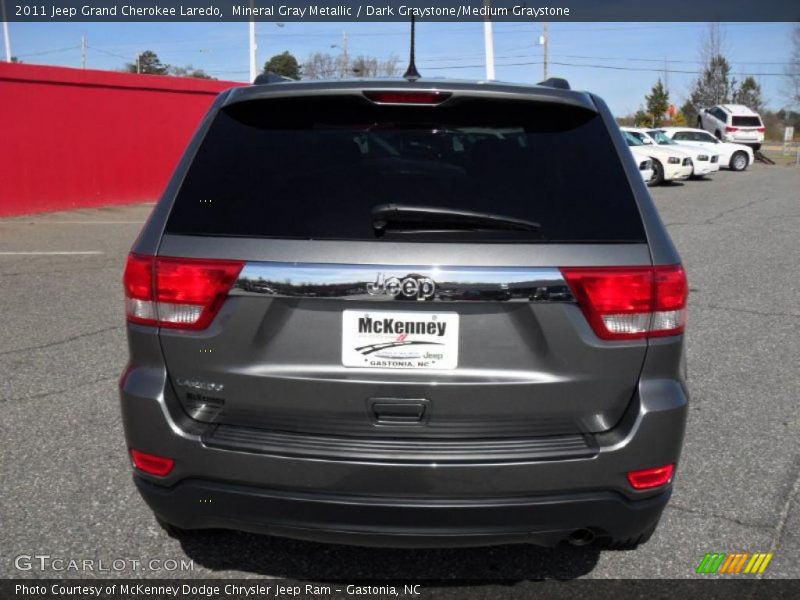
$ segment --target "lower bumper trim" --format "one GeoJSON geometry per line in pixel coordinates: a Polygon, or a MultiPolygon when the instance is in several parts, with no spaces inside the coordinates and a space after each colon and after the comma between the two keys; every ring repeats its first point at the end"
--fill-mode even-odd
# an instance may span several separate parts
{"type": "Polygon", "coordinates": [[[556,545],[576,529],[590,529],[597,537],[633,538],[657,522],[672,492],[669,488],[657,496],[631,502],[613,491],[606,491],[526,498],[443,500],[334,496],[283,492],[195,479],[184,480],[171,487],[161,487],[134,475],[138,489],[155,514],[163,520],[183,529],[226,528],[317,541],[372,546],[401,547],[433,547],[480,546],[510,543],[531,543],[547,546],[556,545]]]}

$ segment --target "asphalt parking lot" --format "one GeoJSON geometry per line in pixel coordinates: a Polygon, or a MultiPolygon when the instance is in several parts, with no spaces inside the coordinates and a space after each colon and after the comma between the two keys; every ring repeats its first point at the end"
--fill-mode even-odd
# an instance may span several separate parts
{"type": "MultiPolygon", "coordinates": [[[[690,578],[705,552],[768,551],[776,554],[764,577],[800,577],[800,307],[800,168],[756,165],[745,173],[719,172],[707,181],[692,181],[654,189],[652,193],[685,263],[691,283],[688,365],[692,402],[687,436],[674,497],[654,538],[634,553],[570,547],[549,550],[523,546],[451,550],[381,550],[324,545],[231,532],[204,532],[176,541],[160,531],[132,485],[117,403],[117,379],[125,364],[126,348],[120,278],[126,254],[151,206],[145,205],[82,210],[0,220],[0,409],[0,483],[0,577],[170,576],[179,577],[285,577],[311,580],[405,578],[501,579],[516,583],[545,578],[690,578]],[[126,567],[104,572],[17,570],[14,557],[38,553],[67,559],[126,560],[126,567]],[[189,559],[194,570],[178,571],[136,569],[131,560],[189,559]]],[[[482,597],[480,585],[463,597],[482,597]]]]}

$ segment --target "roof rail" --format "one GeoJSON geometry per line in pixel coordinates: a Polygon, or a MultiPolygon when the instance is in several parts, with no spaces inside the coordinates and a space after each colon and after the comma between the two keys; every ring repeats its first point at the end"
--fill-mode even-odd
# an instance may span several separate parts
{"type": "Polygon", "coordinates": [[[258,85],[276,83],[296,81],[294,79],[271,72],[270,72],[257,75],[253,82],[253,85],[258,85]]]}
{"type": "Polygon", "coordinates": [[[537,85],[560,89],[569,90],[571,89],[569,82],[566,79],[554,77],[552,77],[538,83],[537,85]]]}

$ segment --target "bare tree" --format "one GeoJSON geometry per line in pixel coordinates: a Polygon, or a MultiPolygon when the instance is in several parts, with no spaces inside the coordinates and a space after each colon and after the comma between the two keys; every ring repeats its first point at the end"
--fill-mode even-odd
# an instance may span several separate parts
{"type": "Polygon", "coordinates": [[[350,70],[355,77],[376,77],[378,73],[378,60],[373,57],[369,57],[362,55],[358,55],[353,61],[350,70]]]}
{"type": "Polygon", "coordinates": [[[396,55],[392,54],[386,60],[382,62],[380,75],[387,77],[393,77],[398,75],[400,70],[398,66],[399,59],[396,55]]]}
{"type": "Polygon", "coordinates": [[[310,55],[302,65],[302,74],[304,79],[328,79],[336,77],[339,73],[340,69],[337,59],[327,53],[316,52],[310,55]]]}
{"type": "Polygon", "coordinates": [[[708,65],[715,57],[724,55],[726,50],[725,35],[720,23],[709,23],[705,38],[701,41],[700,54],[701,64],[708,65]]]}
{"type": "Polygon", "coordinates": [[[303,77],[307,79],[314,79],[360,77],[390,77],[398,75],[398,58],[393,55],[382,61],[374,57],[360,55],[352,60],[346,59],[343,53],[335,57],[327,53],[318,52],[309,56],[303,64],[303,77]]]}

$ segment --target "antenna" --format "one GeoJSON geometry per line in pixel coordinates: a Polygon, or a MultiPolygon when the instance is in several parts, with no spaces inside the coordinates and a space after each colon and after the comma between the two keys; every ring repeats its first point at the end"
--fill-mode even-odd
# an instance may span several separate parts
{"type": "Polygon", "coordinates": [[[421,76],[416,67],[415,62],[415,17],[412,11],[411,20],[411,30],[410,53],[410,58],[408,67],[403,77],[409,81],[413,82],[419,79],[421,76]]]}

